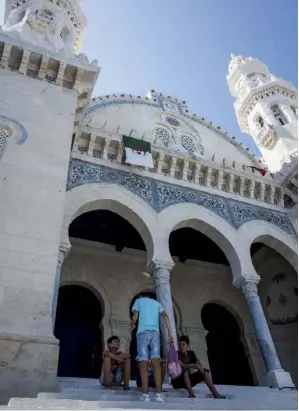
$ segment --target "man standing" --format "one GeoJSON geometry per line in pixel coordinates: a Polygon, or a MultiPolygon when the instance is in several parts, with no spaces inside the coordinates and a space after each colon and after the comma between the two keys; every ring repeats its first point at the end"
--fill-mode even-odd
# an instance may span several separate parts
{"type": "Polygon", "coordinates": [[[153,369],[156,392],[156,401],[160,402],[164,402],[162,395],[161,397],[162,386],[160,352],[161,348],[159,326],[160,315],[165,322],[168,332],[168,339],[169,343],[173,341],[172,331],[169,319],[161,304],[154,299],[153,299],[151,293],[143,297],[136,300],[132,308],[132,316],[131,325],[134,329],[138,320],[137,339],[137,345],[138,359],[140,363],[140,373],[142,388],[142,392],[141,401],[150,401],[148,390],[148,362],[151,361],[153,369]]]}

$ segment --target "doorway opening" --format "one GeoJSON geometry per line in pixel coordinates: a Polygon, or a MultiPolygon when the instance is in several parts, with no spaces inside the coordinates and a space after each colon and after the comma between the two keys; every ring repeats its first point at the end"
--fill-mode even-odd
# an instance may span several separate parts
{"type": "Polygon", "coordinates": [[[100,378],[102,362],[103,336],[101,323],[103,316],[103,308],[100,302],[94,293],[85,287],[78,285],[64,285],[59,290],[54,335],[59,341],[59,356],[57,376],[63,377],[100,378]]]}
{"type": "Polygon", "coordinates": [[[236,319],[226,308],[219,304],[213,303],[208,303],[203,306],[201,313],[202,322],[208,333],[206,337],[207,349],[207,354],[214,383],[224,385],[231,385],[254,386],[254,381],[245,351],[244,346],[240,339],[240,328],[236,319]]]}

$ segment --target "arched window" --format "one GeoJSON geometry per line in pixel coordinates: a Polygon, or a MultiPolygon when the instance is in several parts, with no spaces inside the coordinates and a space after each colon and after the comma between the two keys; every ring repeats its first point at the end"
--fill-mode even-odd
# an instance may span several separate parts
{"type": "Polygon", "coordinates": [[[160,126],[156,126],[154,130],[154,135],[153,144],[159,144],[165,147],[168,147],[170,139],[170,132],[165,128],[160,126]]]}
{"type": "Polygon", "coordinates": [[[181,143],[182,145],[188,152],[193,153],[197,151],[196,145],[193,138],[191,136],[187,135],[182,135],[181,138],[181,143]]]}
{"type": "Polygon", "coordinates": [[[275,105],[271,107],[271,111],[272,110],[274,116],[279,123],[282,126],[287,124],[288,122],[286,118],[280,109],[278,105],[275,105]]]}

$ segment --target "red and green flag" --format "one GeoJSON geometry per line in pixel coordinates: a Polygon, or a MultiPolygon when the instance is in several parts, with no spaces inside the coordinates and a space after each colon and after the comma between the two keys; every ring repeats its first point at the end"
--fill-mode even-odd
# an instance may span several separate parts
{"type": "Polygon", "coordinates": [[[126,157],[126,162],[130,164],[152,168],[154,167],[153,162],[151,150],[151,145],[149,142],[131,137],[127,136],[123,136],[124,145],[125,149],[126,157]]]}

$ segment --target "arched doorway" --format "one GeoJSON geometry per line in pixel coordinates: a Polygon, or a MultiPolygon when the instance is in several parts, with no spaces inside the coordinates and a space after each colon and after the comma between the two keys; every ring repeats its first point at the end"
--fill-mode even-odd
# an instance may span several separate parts
{"type": "Polygon", "coordinates": [[[103,343],[102,339],[101,322],[103,315],[103,308],[100,302],[92,291],[80,285],[64,285],[59,290],[54,335],[59,341],[59,358],[57,376],[64,377],[99,378],[101,370],[102,350],[103,343]]]}
{"type": "Polygon", "coordinates": [[[214,303],[208,303],[203,306],[201,313],[202,322],[208,333],[206,337],[207,349],[208,358],[214,383],[224,385],[234,385],[253,386],[254,382],[253,378],[243,344],[240,340],[240,329],[236,319],[226,308],[221,305],[214,303]]]}
{"type": "MultiPolygon", "coordinates": [[[[76,246],[84,244],[84,248],[88,247],[93,248],[93,253],[98,253],[98,258],[100,262],[102,257],[101,250],[109,250],[113,259],[117,262],[120,255],[127,252],[127,249],[134,249],[140,251],[147,251],[142,237],[132,224],[118,214],[108,210],[101,209],[87,212],[80,215],[72,221],[69,227],[69,236],[71,244],[73,245],[72,254],[76,252],[76,246]]],[[[63,333],[63,339],[68,342],[68,346],[70,346],[70,335],[72,335],[72,341],[74,344],[74,338],[73,334],[76,333],[75,339],[79,345],[79,340],[81,341],[80,350],[85,351],[81,356],[89,359],[91,347],[87,343],[82,345],[82,338],[90,338],[90,332],[99,334],[101,330],[99,327],[103,318],[104,313],[101,305],[94,295],[92,296],[83,295],[79,296],[73,291],[68,293],[65,299],[64,290],[63,286],[59,292],[57,314],[56,318],[60,318],[59,305],[63,299],[68,301],[64,304],[71,308],[65,307],[63,311],[70,311],[64,322],[67,326],[61,326],[57,333],[57,338],[61,339],[58,335],[63,333]],[[76,315],[80,325],[75,332],[69,323],[75,322],[70,320],[70,314],[76,315]],[[86,331],[82,329],[82,324],[88,323],[87,318],[90,317],[92,324],[88,329],[89,333],[88,337],[86,331]],[[79,313],[77,312],[81,305],[85,307],[83,311],[79,313]],[[99,306],[96,307],[95,298],[99,306]],[[87,301],[89,305],[85,305],[84,301],[87,301]],[[83,302],[78,305],[78,301],[83,302]]],[[[99,377],[101,370],[101,356],[96,360],[97,366],[97,371],[89,372],[70,368],[67,349],[61,348],[61,359],[59,362],[59,375],[68,376],[77,376],[81,377],[88,376],[99,377]]],[[[104,346],[103,341],[104,331],[96,339],[94,350],[97,356],[102,353],[104,346]]],[[[84,281],[88,282],[89,269],[86,269],[84,281]]],[[[110,294],[110,298],[117,300],[118,298],[117,294],[110,294]]],[[[81,248],[81,257],[85,258],[84,253],[81,248]]],[[[119,268],[119,276],[123,275],[121,268],[119,268]]],[[[81,261],[79,259],[78,263],[80,268],[81,261]]],[[[111,336],[106,334],[105,339],[111,336]]],[[[105,275],[109,276],[109,270],[105,275]]],[[[93,359],[93,368],[95,368],[94,361],[93,359]]],[[[106,281],[103,277],[101,281],[106,281]]],[[[73,343],[72,349],[75,350],[73,343]]],[[[141,268],[145,270],[145,266],[141,268]]],[[[92,284],[96,284],[95,280],[92,284]]],[[[105,269],[105,262],[103,266],[105,269]]]]}

